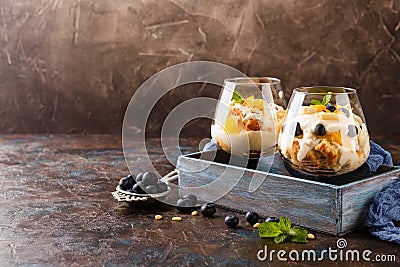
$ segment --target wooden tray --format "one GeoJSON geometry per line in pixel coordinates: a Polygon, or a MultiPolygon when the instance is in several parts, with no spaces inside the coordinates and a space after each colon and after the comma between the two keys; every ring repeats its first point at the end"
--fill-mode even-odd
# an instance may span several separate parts
{"type": "MultiPolygon", "coordinates": [[[[302,175],[295,177],[287,169],[278,155],[270,156],[274,161],[269,173],[256,170],[257,160],[249,160],[246,168],[231,165],[227,165],[229,154],[219,150],[191,154],[179,157],[177,164],[179,175],[179,184],[188,187],[194,187],[204,185],[213,181],[227,169],[238,177],[244,172],[238,183],[228,194],[217,200],[216,204],[240,211],[255,211],[262,216],[288,216],[293,223],[318,231],[340,236],[350,232],[355,229],[361,227],[367,213],[369,205],[375,194],[385,186],[393,182],[400,176],[400,166],[381,166],[373,176],[366,174],[366,166],[362,167],[355,171],[345,175],[317,180],[302,175]],[[249,184],[254,173],[269,175],[255,192],[249,192],[249,184]]],[[[206,200],[206,195],[196,195],[201,200],[206,200]]]]}

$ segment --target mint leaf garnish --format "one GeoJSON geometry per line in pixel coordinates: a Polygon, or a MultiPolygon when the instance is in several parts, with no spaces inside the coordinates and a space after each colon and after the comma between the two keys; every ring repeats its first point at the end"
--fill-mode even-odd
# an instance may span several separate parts
{"type": "Polygon", "coordinates": [[[306,230],[303,228],[298,226],[294,226],[290,231],[294,233],[291,233],[290,241],[292,242],[301,243],[307,243],[307,234],[308,236],[307,230],[306,230]]]}
{"type": "Polygon", "coordinates": [[[284,233],[279,234],[281,235],[275,237],[274,240],[275,243],[281,243],[286,239],[288,235],[284,233]]]}
{"type": "Polygon", "coordinates": [[[239,92],[235,91],[234,92],[232,98],[232,99],[235,103],[239,103],[239,104],[243,103],[243,98],[239,92]]]}
{"type": "Polygon", "coordinates": [[[322,103],[318,100],[313,99],[312,101],[311,99],[311,104],[314,105],[322,105],[322,103]]]}
{"type": "Polygon", "coordinates": [[[314,99],[312,99],[310,103],[312,104],[310,105],[325,105],[329,104],[332,97],[332,95],[330,94],[323,96],[322,102],[318,100],[314,99]]]}
{"type": "Polygon", "coordinates": [[[260,224],[258,228],[259,236],[263,238],[268,237],[274,237],[274,243],[281,243],[286,240],[293,242],[300,243],[306,243],[307,239],[308,231],[303,228],[299,226],[295,226],[291,227],[291,223],[289,219],[285,217],[280,217],[279,222],[264,222],[260,224]]]}
{"type": "Polygon", "coordinates": [[[322,103],[324,105],[329,104],[330,100],[331,100],[332,96],[331,94],[327,94],[329,95],[325,95],[323,98],[322,103]]]}
{"type": "Polygon", "coordinates": [[[291,228],[291,224],[290,220],[286,217],[280,217],[279,224],[280,228],[282,231],[288,233],[291,228]]]}
{"type": "Polygon", "coordinates": [[[281,234],[282,232],[278,223],[274,222],[263,222],[262,224],[261,222],[258,228],[259,236],[262,237],[275,237],[281,234]]]}

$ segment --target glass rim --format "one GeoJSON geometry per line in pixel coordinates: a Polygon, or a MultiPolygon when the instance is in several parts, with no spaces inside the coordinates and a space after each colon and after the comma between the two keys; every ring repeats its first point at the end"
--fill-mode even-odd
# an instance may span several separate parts
{"type": "Polygon", "coordinates": [[[272,77],[268,77],[264,76],[260,77],[253,76],[249,77],[245,76],[247,77],[242,77],[228,78],[224,80],[225,83],[230,82],[228,83],[247,84],[254,84],[258,85],[267,84],[273,84],[273,85],[277,84],[281,84],[281,80],[277,78],[272,77]],[[254,81],[256,80],[262,80],[260,81],[254,81]]]}
{"type": "Polygon", "coordinates": [[[309,86],[305,87],[300,87],[293,89],[293,93],[315,95],[324,95],[328,94],[335,95],[342,95],[357,94],[357,90],[353,88],[346,87],[340,86],[309,86]],[[314,90],[322,89],[326,89],[326,91],[324,92],[319,92],[305,91],[301,91],[304,90],[316,89],[314,90]],[[343,92],[337,92],[329,91],[329,89],[334,90],[341,89],[345,91],[343,92]]]}

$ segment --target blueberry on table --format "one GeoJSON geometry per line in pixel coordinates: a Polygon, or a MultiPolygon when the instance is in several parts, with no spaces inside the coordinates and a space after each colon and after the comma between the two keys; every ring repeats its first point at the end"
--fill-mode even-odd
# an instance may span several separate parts
{"type": "Polygon", "coordinates": [[[226,216],[224,221],[227,226],[231,228],[232,228],[236,227],[239,223],[239,218],[237,216],[233,215],[229,215],[227,216],[226,216]]]}
{"type": "Polygon", "coordinates": [[[326,106],[325,106],[327,110],[331,111],[329,112],[333,112],[337,109],[336,108],[335,106],[330,104],[326,104],[326,106]]]}
{"type": "Polygon", "coordinates": [[[295,136],[299,136],[303,134],[303,131],[302,130],[299,122],[298,121],[296,125],[295,136]]]}
{"type": "Polygon", "coordinates": [[[143,174],[142,181],[143,182],[147,185],[156,185],[158,182],[158,178],[156,174],[152,172],[146,172],[143,174]]]}
{"type": "Polygon", "coordinates": [[[160,193],[164,192],[168,190],[168,187],[166,183],[164,182],[160,181],[156,184],[157,192],[160,193]]]}
{"type": "Polygon", "coordinates": [[[140,173],[138,174],[137,174],[136,178],[136,182],[142,181],[143,175],[145,173],[140,173]]]}
{"type": "Polygon", "coordinates": [[[317,136],[323,136],[327,133],[326,132],[324,125],[320,124],[319,124],[315,127],[314,131],[317,136]]]}
{"type": "Polygon", "coordinates": [[[187,194],[182,197],[183,198],[187,198],[191,200],[191,202],[192,206],[196,206],[197,202],[197,197],[193,194],[187,194]]]}
{"type": "Polygon", "coordinates": [[[184,213],[191,213],[193,210],[194,209],[191,201],[189,198],[181,198],[177,200],[177,207],[176,207],[179,212],[184,213]]]}
{"type": "Polygon", "coordinates": [[[202,205],[200,209],[200,212],[203,216],[208,217],[212,217],[216,212],[215,204],[213,203],[207,203],[203,205],[202,205]]]}
{"type": "Polygon", "coordinates": [[[135,176],[130,174],[126,177],[122,178],[119,182],[119,185],[120,189],[125,190],[131,189],[134,185],[136,183],[135,180],[135,176]]]}
{"type": "Polygon", "coordinates": [[[253,225],[258,222],[259,218],[259,215],[255,212],[247,212],[245,216],[246,221],[251,225],[253,225]]]}
{"type": "Polygon", "coordinates": [[[279,218],[275,217],[267,217],[265,220],[265,222],[279,222],[279,218]]]}
{"type": "Polygon", "coordinates": [[[157,193],[157,187],[154,185],[148,185],[147,187],[146,185],[145,192],[149,194],[153,194],[157,193]]]}
{"type": "Polygon", "coordinates": [[[358,130],[356,126],[357,125],[348,125],[348,133],[347,133],[349,137],[352,137],[350,138],[357,136],[358,134],[358,130]]]}
{"type": "Polygon", "coordinates": [[[182,207],[191,207],[191,200],[187,198],[180,198],[179,200],[178,198],[177,205],[177,206],[182,207]]]}

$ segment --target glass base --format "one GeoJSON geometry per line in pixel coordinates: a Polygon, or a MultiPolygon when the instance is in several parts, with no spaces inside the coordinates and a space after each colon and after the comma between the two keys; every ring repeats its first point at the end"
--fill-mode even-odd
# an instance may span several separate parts
{"type": "Polygon", "coordinates": [[[279,153],[283,161],[284,165],[288,168],[289,168],[295,172],[297,172],[302,175],[305,175],[313,177],[331,177],[340,175],[346,172],[344,171],[338,172],[333,170],[327,169],[306,169],[302,168],[297,165],[293,164],[290,160],[285,157],[280,153],[279,153]]]}

